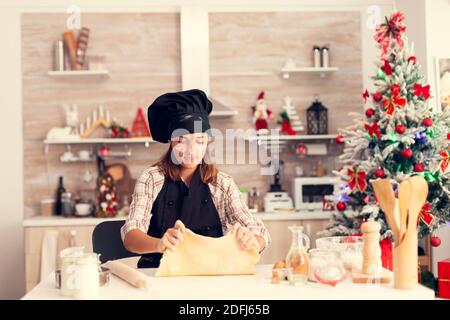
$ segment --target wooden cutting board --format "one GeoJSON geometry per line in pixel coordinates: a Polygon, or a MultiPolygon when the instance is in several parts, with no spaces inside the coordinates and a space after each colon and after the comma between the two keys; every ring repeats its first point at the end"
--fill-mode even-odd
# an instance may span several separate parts
{"type": "Polygon", "coordinates": [[[352,272],[351,274],[352,282],[355,283],[372,283],[376,284],[379,283],[384,284],[388,284],[392,282],[393,278],[393,272],[387,269],[383,268],[382,267],[381,274],[377,276],[368,275],[363,273],[357,272],[352,272]]]}

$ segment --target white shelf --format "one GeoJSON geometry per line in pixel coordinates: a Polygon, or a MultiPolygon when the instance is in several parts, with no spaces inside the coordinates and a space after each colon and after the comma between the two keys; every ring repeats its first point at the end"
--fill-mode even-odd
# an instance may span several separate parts
{"type": "Polygon", "coordinates": [[[272,135],[249,136],[245,137],[245,140],[250,141],[266,140],[269,141],[287,141],[308,140],[331,140],[336,138],[338,134],[329,134],[325,135],[272,135]]]}
{"type": "Polygon", "coordinates": [[[155,143],[154,139],[148,138],[88,138],[84,139],[81,138],[77,139],[60,139],[44,140],[44,144],[48,145],[73,144],[132,144],[145,143],[143,144],[155,143]]]}
{"type": "Polygon", "coordinates": [[[300,67],[296,68],[283,68],[281,69],[281,73],[284,79],[288,79],[290,76],[290,74],[305,73],[315,73],[320,75],[321,77],[325,77],[325,75],[335,72],[336,72],[340,69],[336,67],[319,68],[311,67],[300,67]]]}
{"type": "Polygon", "coordinates": [[[47,75],[51,77],[67,78],[84,77],[90,77],[105,78],[109,77],[109,73],[108,70],[67,70],[65,71],[49,71],[48,70],[47,75]]]}
{"type": "Polygon", "coordinates": [[[228,71],[230,72],[224,71],[221,71],[217,72],[211,72],[211,76],[217,76],[215,77],[226,76],[245,76],[243,77],[250,76],[248,77],[255,76],[272,76],[276,74],[276,71],[243,71],[239,72],[235,71],[228,71]]]}
{"type": "Polygon", "coordinates": [[[238,114],[238,112],[234,110],[221,110],[215,111],[213,110],[210,115],[212,117],[229,117],[234,116],[238,114]]]}
{"type": "MultiPolygon", "coordinates": [[[[67,218],[60,216],[51,216],[49,217],[39,216],[28,218],[23,220],[23,227],[39,227],[62,226],[94,226],[105,221],[121,221],[127,219],[124,217],[105,218],[87,217],[77,217],[67,218]]],[[[279,212],[261,212],[253,213],[254,216],[264,221],[277,221],[300,220],[326,220],[330,218],[333,212],[329,211],[323,211],[319,210],[315,211],[308,211],[279,212]]]]}

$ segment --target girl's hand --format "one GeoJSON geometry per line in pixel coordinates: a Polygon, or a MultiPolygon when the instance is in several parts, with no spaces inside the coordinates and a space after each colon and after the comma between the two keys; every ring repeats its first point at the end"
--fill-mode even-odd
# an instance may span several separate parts
{"type": "Polygon", "coordinates": [[[163,251],[169,250],[173,251],[184,239],[184,234],[186,230],[186,229],[183,223],[179,220],[177,220],[173,228],[169,228],[164,234],[162,238],[159,240],[158,247],[158,252],[163,253],[165,252],[163,251]]]}
{"type": "Polygon", "coordinates": [[[236,234],[237,238],[240,242],[241,246],[244,250],[248,250],[252,248],[253,246],[259,253],[260,247],[259,243],[258,241],[254,234],[248,228],[243,226],[238,223],[237,223],[232,226],[231,232],[236,234]]]}

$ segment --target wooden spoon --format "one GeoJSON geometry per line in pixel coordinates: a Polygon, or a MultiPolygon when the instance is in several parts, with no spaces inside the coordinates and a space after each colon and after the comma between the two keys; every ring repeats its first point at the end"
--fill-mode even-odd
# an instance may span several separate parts
{"type": "Polygon", "coordinates": [[[388,223],[393,233],[394,233],[395,239],[399,239],[399,229],[398,224],[395,217],[395,211],[396,201],[395,194],[389,179],[378,179],[371,182],[381,208],[385,214],[388,223]]]}
{"type": "Polygon", "coordinates": [[[402,241],[406,234],[408,223],[408,210],[410,205],[411,199],[411,182],[409,179],[402,182],[399,187],[398,192],[398,196],[400,216],[400,224],[399,245],[402,241]]]}
{"type": "Polygon", "coordinates": [[[409,179],[411,188],[411,200],[409,205],[408,216],[408,221],[407,232],[416,232],[417,228],[417,223],[419,216],[421,210],[427,199],[429,189],[427,181],[423,177],[419,176],[414,176],[409,179]]]}

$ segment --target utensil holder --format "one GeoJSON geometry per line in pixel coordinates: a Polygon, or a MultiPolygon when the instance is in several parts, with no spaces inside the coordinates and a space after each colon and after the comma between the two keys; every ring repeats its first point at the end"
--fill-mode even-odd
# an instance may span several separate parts
{"type": "Polygon", "coordinates": [[[394,287],[397,289],[413,289],[418,283],[418,235],[415,227],[414,232],[407,232],[407,233],[399,245],[395,245],[393,249],[393,260],[394,282],[394,287]]]}

